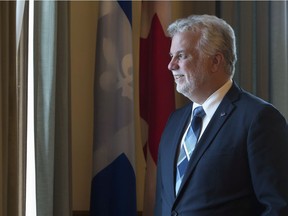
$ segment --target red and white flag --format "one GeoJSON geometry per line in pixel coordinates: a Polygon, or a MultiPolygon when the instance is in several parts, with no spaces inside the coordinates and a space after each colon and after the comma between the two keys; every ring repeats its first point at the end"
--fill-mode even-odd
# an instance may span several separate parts
{"type": "Polygon", "coordinates": [[[174,81],[170,71],[169,71],[167,67],[170,60],[169,52],[170,48],[170,38],[165,35],[166,30],[171,20],[171,2],[157,2],[143,1],[142,4],[141,31],[140,48],[140,73],[139,77],[140,93],[140,110],[143,147],[146,160],[146,169],[145,186],[144,199],[143,216],[149,216],[153,215],[156,187],[156,175],[157,163],[158,147],[163,129],[170,114],[175,108],[174,81]]]}

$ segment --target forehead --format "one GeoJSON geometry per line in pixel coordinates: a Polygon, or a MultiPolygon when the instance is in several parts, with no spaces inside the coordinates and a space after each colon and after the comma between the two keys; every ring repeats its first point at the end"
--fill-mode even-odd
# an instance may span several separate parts
{"type": "Polygon", "coordinates": [[[180,51],[183,50],[195,50],[196,45],[200,37],[200,33],[188,31],[184,31],[186,32],[180,32],[175,34],[172,38],[170,50],[171,53],[175,53],[180,51]]]}

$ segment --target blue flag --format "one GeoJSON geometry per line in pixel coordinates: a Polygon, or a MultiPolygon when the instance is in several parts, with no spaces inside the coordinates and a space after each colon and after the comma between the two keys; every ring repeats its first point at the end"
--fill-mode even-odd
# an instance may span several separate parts
{"type": "Polygon", "coordinates": [[[93,175],[91,191],[90,216],[136,216],[136,184],[134,156],[135,152],[134,133],[133,81],[132,48],[132,34],[131,25],[132,5],[131,1],[101,1],[99,4],[99,18],[97,28],[96,59],[94,89],[94,128],[93,163],[93,175]]]}

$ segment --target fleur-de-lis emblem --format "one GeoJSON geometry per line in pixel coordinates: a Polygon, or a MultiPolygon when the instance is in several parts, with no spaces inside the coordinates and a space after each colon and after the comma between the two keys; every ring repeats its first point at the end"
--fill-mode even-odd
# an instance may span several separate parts
{"type": "Polygon", "coordinates": [[[133,98],[133,91],[132,80],[133,82],[132,73],[132,54],[130,53],[127,54],[122,57],[121,62],[121,67],[117,67],[119,64],[118,59],[119,61],[119,57],[116,52],[116,48],[114,44],[110,39],[104,37],[103,41],[102,48],[107,66],[106,70],[101,74],[100,79],[100,84],[101,88],[105,91],[109,91],[117,89],[122,89],[122,91],[121,95],[130,99],[131,101],[133,98]]]}

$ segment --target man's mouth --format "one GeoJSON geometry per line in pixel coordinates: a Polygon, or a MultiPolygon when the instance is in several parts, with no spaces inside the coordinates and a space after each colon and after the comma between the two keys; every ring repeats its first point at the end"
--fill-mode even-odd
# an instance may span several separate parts
{"type": "Polygon", "coordinates": [[[184,76],[185,75],[178,74],[180,75],[174,75],[175,80],[176,80],[184,76]]]}

